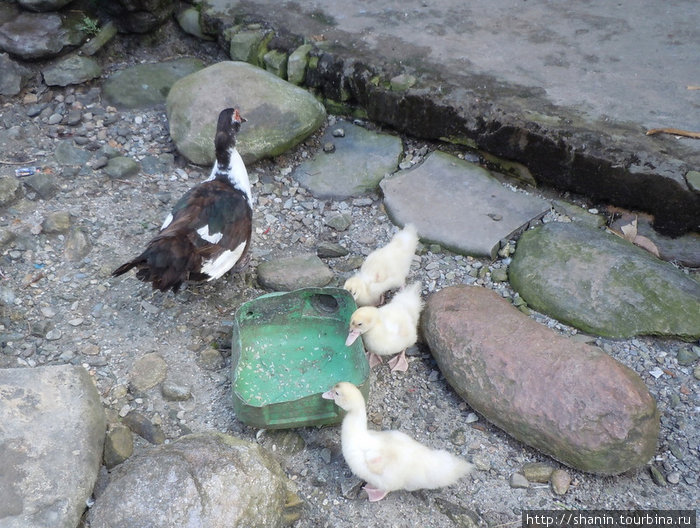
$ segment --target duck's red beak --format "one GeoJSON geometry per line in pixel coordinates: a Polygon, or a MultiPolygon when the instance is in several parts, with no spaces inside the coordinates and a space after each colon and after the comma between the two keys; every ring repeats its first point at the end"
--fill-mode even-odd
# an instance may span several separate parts
{"type": "Polygon", "coordinates": [[[244,117],[243,119],[238,110],[239,109],[234,109],[234,113],[233,118],[234,122],[242,123],[247,121],[244,117]]]}

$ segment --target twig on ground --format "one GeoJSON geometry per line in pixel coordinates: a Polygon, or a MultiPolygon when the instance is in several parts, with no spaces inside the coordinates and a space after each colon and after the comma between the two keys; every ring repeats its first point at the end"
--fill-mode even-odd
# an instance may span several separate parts
{"type": "Polygon", "coordinates": [[[13,165],[22,165],[27,164],[34,163],[38,160],[15,161],[5,160],[0,159],[0,164],[13,165]]]}
{"type": "Polygon", "coordinates": [[[700,139],[700,132],[696,132],[688,131],[680,129],[672,128],[658,128],[654,129],[651,129],[646,132],[646,135],[653,135],[663,133],[692,138],[696,139],[700,139]]]}

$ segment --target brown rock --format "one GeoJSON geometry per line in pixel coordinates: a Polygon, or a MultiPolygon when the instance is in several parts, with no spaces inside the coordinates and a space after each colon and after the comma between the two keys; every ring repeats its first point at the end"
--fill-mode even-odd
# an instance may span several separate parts
{"type": "Polygon", "coordinates": [[[561,470],[557,469],[552,472],[550,480],[551,485],[554,492],[559,495],[563,495],[567,493],[571,483],[571,477],[568,472],[561,470]]]}
{"type": "Polygon", "coordinates": [[[478,412],[516,438],[566,464],[581,470],[600,474],[617,474],[645,464],[655,453],[659,431],[659,414],[655,401],[638,375],[596,347],[576,342],[557,334],[521,313],[492,291],[477,287],[458,286],[445,289],[431,296],[423,313],[422,328],[425,339],[450,385],[478,412]]]}
{"type": "Polygon", "coordinates": [[[127,426],[120,424],[111,424],[107,432],[105,439],[103,458],[105,465],[108,469],[112,469],[126,460],[133,454],[133,440],[131,431],[127,426]]]}
{"type": "Polygon", "coordinates": [[[548,464],[540,462],[530,463],[524,464],[520,472],[531,482],[544,483],[548,483],[555,468],[548,464]]]}

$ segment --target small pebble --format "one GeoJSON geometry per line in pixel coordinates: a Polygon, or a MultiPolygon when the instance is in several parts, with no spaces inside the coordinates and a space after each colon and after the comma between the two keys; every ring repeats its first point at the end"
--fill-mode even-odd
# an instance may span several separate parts
{"type": "Polygon", "coordinates": [[[456,429],[451,435],[451,440],[454,445],[459,446],[464,445],[466,442],[466,438],[465,431],[462,429],[456,429]]]}
{"type": "Polygon", "coordinates": [[[674,484],[674,485],[679,483],[681,475],[678,471],[673,471],[668,474],[666,479],[670,484],[674,484]]]}
{"type": "Polygon", "coordinates": [[[509,484],[511,488],[529,488],[530,484],[526,477],[520,473],[516,473],[518,472],[512,474],[509,480],[509,484]]]}
{"type": "Polygon", "coordinates": [[[171,401],[185,401],[191,398],[191,390],[189,386],[179,384],[170,380],[165,380],[161,386],[161,391],[165,399],[171,401]]]}
{"type": "Polygon", "coordinates": [[[220,352],[213,348],[210,347],[205,349],[200,352],[200,366],[206,370],[217,370],[223,367],[224,360],[220,352]]]}
{"type": "Polygon", "coordinates": [[[481,455],[474,455],[472,458],[472,462],[478,471],[489,471],[491,468],[491,463],[489,459],[481,455]]]}
{"type": "Polygon", "coordinates": [[[472,412],[471,412],[467,415],[466,419],[466,423],[470,424],[473,423],[477,422],[479,420],[478,415],[472,412]]]}
{"type": "Polygon", "coordinates": [[[521,470],[522,474],[531,482],[545,483],[549,482],[550,478],[554,472],[555,468],[548,464],[541,462],[530,463],[524,464],[521,470]]]}
{"type": "Polygon", "coordinates": [[[56,329],[53,329],[48,332],[47,331],[46,336],[45,336],[47,340],[52,341],[59,340],[62,336],[62,334],[60,330],[56,329]]]}
{"type": "Polygon", "coordinates": [[[656,380],[664,374],[663,370],[658,367],[655,367],[655,368],[649,371],[649,374],[655,378],[656,380]]]}
{"type": "Polygon", "coordinates": [[[323,151],[326,153],[331,153],[335,152],[336,146],[335,148],[335,144],[331,142],[328,142],[323,145],[323,151]]]}
{"type": "Polygon", "coordinates": [[[338,128],[332,131],[333,138],[334,137],[345,137],[345,133],[344,129],[340,128],[338,128]]]}
{"type": "Polygon", "coordinates": [[[693,365],[697,361],[698,357],[697,353],[693,349],[689,348],[681,348],[678,352],[676,357],[679,365],[688,366],[693,365]]]}
{"type": "Polygon", "coordinates": [[[331,460],[331,453],[330,449],[326,448],[323,448],[320,453],[322,459],[326,464],[330,464],[331,460]]]}
{"type": "Polygon", "coordinates": [[[653,481],[659,486],[666,486],[666,480],[661,470],[653,464],[649,466],[649,470],[653,481]]]}
{"type": "Polygon", "coordinates": [[[554,492],[558,495],[562,495],[566,494],[569,489],[571,481],[571,477],[565,470],[555,469],[552,473],[550,479],[550,483],[554,492]]]}

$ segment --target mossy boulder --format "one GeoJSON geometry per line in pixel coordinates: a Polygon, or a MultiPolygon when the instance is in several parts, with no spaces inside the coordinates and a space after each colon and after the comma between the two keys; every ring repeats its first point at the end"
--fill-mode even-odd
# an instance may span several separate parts
{"type": "Polygon", "coordinates": [[[244,62],[224,61],[208,67],[181,79],[170,90],[166,104],[171,136],[181,154],[194,163],[210,166],[214,161],[214,146],[213,142],[217,119],[221,110],[228,107],[236,107],[247,121],[242,127],[237,147],[245,162],[250,163],[262,158],[276,156],[295,146],[319,128],[325,119],[325,111],[322,105],[308,92],[283,80],[269,72],[244,62]]]}
{"type": "Polygon", "coordinates": [[[676,336],[685,339],[697,339],[700,335],[700,283],[670,264],[618,237],[604,231],[573,223],[551,223],[524,233],[518,243],[509,272],[509,278],[512,285],[529,306],[558,320],[589,333],[609,337],[620,338],[642,335],[676,336]]]}

